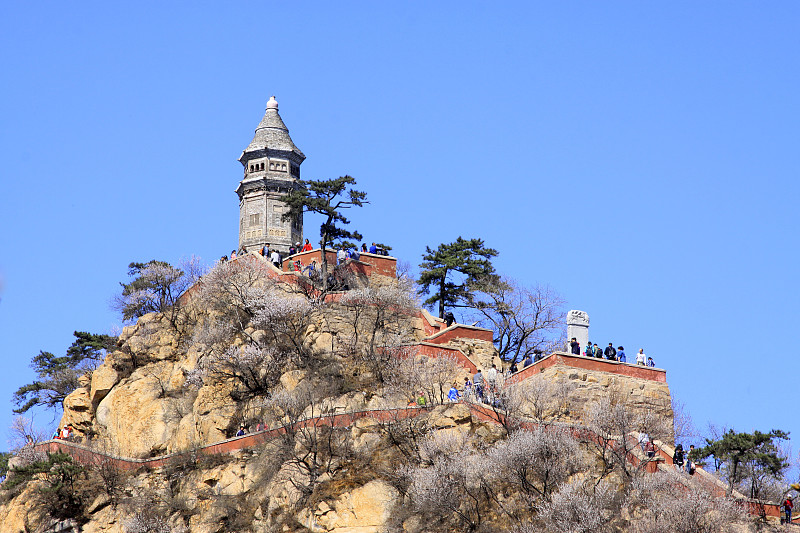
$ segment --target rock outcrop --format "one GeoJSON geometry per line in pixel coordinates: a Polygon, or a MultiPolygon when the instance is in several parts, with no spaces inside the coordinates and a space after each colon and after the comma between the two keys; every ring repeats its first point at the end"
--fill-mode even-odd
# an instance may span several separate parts
{"type": "MultiPolygon", "coordinates": [[[[94,471],[86,476],[81,531],[121,533],[132,518],[161,520],[175,531],[207,533],[226,531],[309,531],[321,533],[378,533],[386,531],[429,531],[424,520],[410,512],[408,467],[432,459],[422,450],[431,435],[485,450],[508,437],[503,425],[461,403],[434,404],[406,418],[397,408],[405,408],[408,398],[417,396],[422,385],[412,383],[407,390],[394,390],[391,374],[377,382],[378,371],[358,365],[350,342],[355,318],[345,305],[331,304],[322,312],[316,311],[290,349],[305,352],[306,361],[289,356],[279,369],[269,368],[269,339],[284,339],[289,330],[266,331],[248,323],[223,351],[192,333],[192,322],[174,324],[157,314],[148,314],[123,330],[117,349],[66,399],[60,425],[72,424],[81,441],[112,455],[137,458],[177,454],[151,468],[118,473],[115,481],[94,471]],[[212,443],[226,443],[242,424],[252,431],[264,425],[284,428],[248,447],[210,456],[191,451],[212,443]],[[253,376],[210,374],[202,361],[210,357],[239,357],[246,342],[255,342],[263,350],[251,352],[253,376]],[[378,413],[337,425],[335,416],[365,411],[378,413]],[[267,372],[273,372],[268,388],[250,393],[245,386],[252,386],[267,372]]],[[[567,386],[563,400],[547,415],[564,423],[581,423],[584,408],[594,401],[612,396],[639,410],[648,410],[671,421],[670,395],[666,383],[556,365],[529,378],[567,386]]],[[[0,532],[25,532],[34,516],[42,528],[52,527],[34,482],[0,506],[0,532]]],[[[468,337],[451,339],[446,345],[461,350],[478,367],[486,369],[498,361],[492,342],[468,337]]],[[[418,315],[410,314],[380,325],[410,343],[425,338],[425,325],[418,315]]],[[[463,368],[455,375],[439,376],[439,395],[454,381],[463,382],[463,368]]],[[[202,309],[191,309],[197,329],[209,319],[202,309]]],[[[496,496],[505,502],[517,502],[520,496],[505,492],[496,496]]],[[[431,403],[437,398],[436,390],[430,390],[431,403]]],[[[368,308],[363,315],[375,319],[368,308]]],[[[467,478],[458,483],[474,483],[467,478]]]]}

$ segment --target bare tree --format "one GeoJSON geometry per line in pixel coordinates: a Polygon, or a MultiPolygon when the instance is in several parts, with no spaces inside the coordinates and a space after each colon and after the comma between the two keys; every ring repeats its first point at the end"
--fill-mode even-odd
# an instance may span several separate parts
{"type": "Polygon", "coordinates": [[[199,284],[199,289],[191,297],[195,307],[203,311],[201,317],[204,321],[195,328],[194,341],[210,345],[215,343],[228,341],[236,334],[244,335],[248,326],[258,309],[257,303],[264,291],[275,286],[275,282],[271,277],[269,267],[260,260],[221,262],[209,271],[199,284]]]}
{"type": "Polygon", "coordinates": [[[408,473],[410,479],[409,494],[415,509],[434,522],[446,522],[454,519],[460,527],[459,531],[476,531],[485,519],[493,503],[498,502],[488,475],[492,467],[485,454],[473,449],[469,444],[465,437],[449,433],[435,432],[423,444],[422,451],[425,462],[419,467],[410,469],[408,473]]]}
{"type": "Polygon", "coordinates": [[[744,518],[743,509],[730,498],[716,497],[695,483],[687,483],[685,478],[674,472],[662,472],[634,479],[627,497],[627,507],[637,510],[631,513],[633,517],[633,529],[638,533],[721,533],[731,531],[734,523],[744,518]]]}
{"type": "Polygon", "coordinates": [[[348,324],[351,329],[351,336],[349,340],[349,352],[361,364],[381,383],[385,382],[387,368],[391,366],[391,362],[394,356],[392,347],[412,340],[410,326],[408,319],[416,309],[417,303],[407,284],[398,284],[393,286],[370,287],[348,291],[342,296],[341,303],[345,310],[348,324]]]}
{"type": "MultiPolygon", "coordinates": [[[[542,503],[537,506],[538,515],[537,520],[546,531],[556,533],[604,533],[610,531],[615,514],[613,507],[615,492],[607,481],[602,481],[596,484],[585,479],[573,481],[564,485],[552,495],[550,500],[542,503]]],[[[526,533],[540,530],[529,527],[520,528],[517,533],[526,533]]]]}
{"type": "Polygon", "coordinates": [[[310,356],[309,348],[305,343],[305,334],[317,309],[315,305],[286,284],[274,281],[271,277],[267,266],[258,261],[237,263],[220,263],[204,278],[200,291],[195,297],[195,304],[210,311],[195,328],[195,342],[208,346],[208,352],[200,362],[201,379],[231,380],[234,386],[231,393],[236,400],[268,395],[280,375],[292,367],[297,368],[306,365],[310,356]]]}
{"type": "Polygon", "coordinates": [[[10,451],[16,456],[10,462],[9,466],[16,468],[20,468],[35,462],[43,461],[47,458],[45,452],[35,449],[36,444],[49,439],[49,432],[45,429],[37,428],[34,424],[32,419],[24,416],[18,415],[12,420],[12,424],[9,428],[9,439],[8,443],[10,451]]]}
{"type": "Polygon", "coordinates": [[[386,417],[377,419],[383,433],[394,448],[400,451],[407,461],[416,464],[422,461],[421,444],[431,429],[426,416],[410,416],[404,411],[397,410],[388,412],[386,417]]]}
{"type": "Polygon", "coordinates": [[[534,376],[521,382],[517,385],[522,401],[520,408],[521,415],[529,418],[539,424],[549,424],[558,419],[566,409],[568,398],[576,386],[571,382],[566,380],[555,382],[543,377],[534,376]]]}
{"type": "Polygon", "coordinates": [[[480,398],[475,395],[468,396],[465,400],[482,406],[490,411],[495,421],[503,427],[508,435],[517,430],[527,418],[537,423],[549,423],[548,414],[561,404],[561,387],[549,384],[543,380],[526,380],[521,382],[512,382],[501,386],[487,387],[484,397],[480,398]]]}
{"type": "Polygon", "coordinates": [[[470,304],[480,324],[492,329],[499,356],[505,361],[520,362],[528,356],[532,356],[536,350],[545,351],[559,345],[559,337],[565,321],[564,301],[552,288],[545,286],[524,287],[515,281],[496,277],[489,277],[472,284],[470,304]]]}
{"type": "Polygon", "coordinates": [[[693,422],[692,418],[684,403],[672,395],[671,400],[671,406],[673,413],[673,425],[674,441],[677,443],[687,439],[696,438],[698,434],[693,422]]]}
{"type": "Polygon", "coordinates": [[[310,386],[299,387],[292,392],[282,391],[275,394],[264,403],[266,418],[274,424],[281,424],[284,430],[282,434],[286,456],[284,464],[290,467],[287,478],[292,484],[305,497],[310,495],[324,474],[332,476],[345,467],[352,454],[348,429],[335,427],[335,416],[321,399],[325,393],[310,386]]]}
{"type": "Polygon", "coordinates": [[[286,368],[287,361],[282,352],[272,347],[266,347],[262,348],[256,345],[250,344],[242,346],[233,346],[223,353],[212,352],[202,360],[202,368],[207,376],[215,380],[230,380],[233,385],[231,392],[233,399],[239,401],[268,394],[286,368]]]}
{"type": "MultiPolygon", "coordinates": [[[[295,294],[285,292],[282,287],[275,287],[270,290],[260,291],[254,303],[256,311],[252,321],[254,327],[267,333],[266,342],[287,353],[289,360],[295,364],[304,365],[311,354],[304,342],[306,332],[318,307],[307,299],[295,294]]],[[[263,345],[263,341],[252,337],[251,342],[263,345]]]]}
{"type": "Polygon", "coordinates": [[[448,392],[452,383],[456,382],[467,371],[454,356],[444,353],[438,354],[432,357],[395,353],[394,364],[392,368],[392,379],[388,386],[389,390],[401,394],[408,399],[417,399],[422,395],[430,405],[440,405],[446,401],[448,392]]]}
{"type": "Polygon", "coordinates": [[[553,426],[545,427],[539,426],[529,431],[525,430],[514,431],[507,440],[499,442],[488,452],[489,462],[500,480],[505,481],[525,492],[548,500],[553,491],[569,477],[583,468],[583,461],[578,442],[567,429],[553,426]]]}
{"type": "Polygon", "coordinates": [[[667,421],[650,411],[643,411],[634,409],[615,394],[610,394],[590,404],[587,410],[586,426],[589,431],[584,433],[582,439],[595,454],[603,466],[602,477],[617,469],[628,478],[644,470],[648,461],[644,458],[635,465],[631,461],[631,457],[642,456],[635,450],[639,445],[639,438],[645,434],[650,441],[655,439],[666,440],[671,430],[667,421]]]}
{"type": "Polygon", "coordinates": [[[126,284],[122,283],[123,291],[112,300],[112,307],[122,313],[124,320],[130,320],[151,312],[162,313],[168,319],[170,324],[177,327],[182,306],[180,300],[184,292],[200,279],[205,269],[198,258],[194,257],[182,261],[179,267],[175,267],[166,262],[153,260],[146,263],[130,263],[129,274],[134,279],[126,284]]]}

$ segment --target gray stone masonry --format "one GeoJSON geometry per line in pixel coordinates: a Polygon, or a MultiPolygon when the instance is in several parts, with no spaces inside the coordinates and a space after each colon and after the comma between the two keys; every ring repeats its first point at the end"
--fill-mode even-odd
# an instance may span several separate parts
{"type": "Polygon", "coordinates": [[[569,341],[574,337],[580,344],[582,351],[588,343],[589,339],[588,328],[589,330],[589,317],[586,312],[577,310],[570,310],[567,315],[567,340],[569,341]]]}
{"type": "Polygon", "coordinates": [[[256,129],[252,140],[239,158],[244,168],[244,176],[236,190],[239,200],[240,210],[238,250],[256,251],[266,245],[285,253],[292,244],[303,241],[303,225],[302,214],[298,219],[285,221],[281,218],[288,208],[282,200],[289,191],[299,189],[300,166],[306,157],[292,141],[287,128],[278,113],[278,105],[274,96],[269,99],[264,116],[256,129]]]}

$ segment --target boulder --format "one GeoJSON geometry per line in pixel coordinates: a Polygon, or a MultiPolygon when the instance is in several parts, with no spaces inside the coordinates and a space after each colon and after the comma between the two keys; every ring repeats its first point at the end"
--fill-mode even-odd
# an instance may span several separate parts
{"type": "Polygon", "coordinates": [[[306,376],[307,372],[304,370],[293,370],[283,374],[280,378],[280,382],[284,389],[288,392],[290,392],[294,390],[306,376]]]}
{"type": "Polygon", "coordinates": [[[93,407],[90,398],[90,394],[88,389],[81,387],[72,392],[64,399],[63,406],[63,414],[58,426],[60,428],[71,424],[78,434],[84,434],[91,429],[93,421],[93,407]]]}
{"type": "Polygon", "coordinates": [[[298,519],[305,528],[310,521],[312,531],[322,531],[334,533],[378,533],[383,531],[395,506],[398,502],[399,493],[394,487],[381,480],[374,480],[349,492],[342,493],[334,503],[323,502],[318,505],[312,517],[307,515],[298,519]],[[302,518],[310,519],[303,524],[302,518]]]}
{"type": "Polygon", "coordinates": [[[137,371],[133,376],[115,387],[106,395],[96,408],[96,420],[100,434],[114,444],[120,455],[136,457],[147,456],[154,452],[164,451],[166,442],[170,435],[169,425],[176,421],[173,413],[169,408],[169,399],[161,398],[162,388],[156,377],[143,375],[137,371]]]}
{"type": "Polygon", "coordinates": [[[91,383],[89,394],[92,405],[96,407],[116,384],[121,379],[118,373],[112,366],[113,357],[109,356],[104,364],[100,366],[92,372],[91,383]]]}

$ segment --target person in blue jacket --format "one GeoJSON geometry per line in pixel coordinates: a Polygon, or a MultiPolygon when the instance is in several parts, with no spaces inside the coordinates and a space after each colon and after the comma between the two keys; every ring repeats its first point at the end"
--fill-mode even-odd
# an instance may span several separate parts
{"type": "Polygon", "coordinates": [[[448,393],[448,400],[453,402],[457,402],[460,396],[456,383],[453,383],[448,393]]]}
{"type": "Polygon", "coordinates": [[[617,357],[618,361],[625,363],[626,363],[626,357],[624,352],[624,348],[620,345],[617,349],[617,357]]]}

